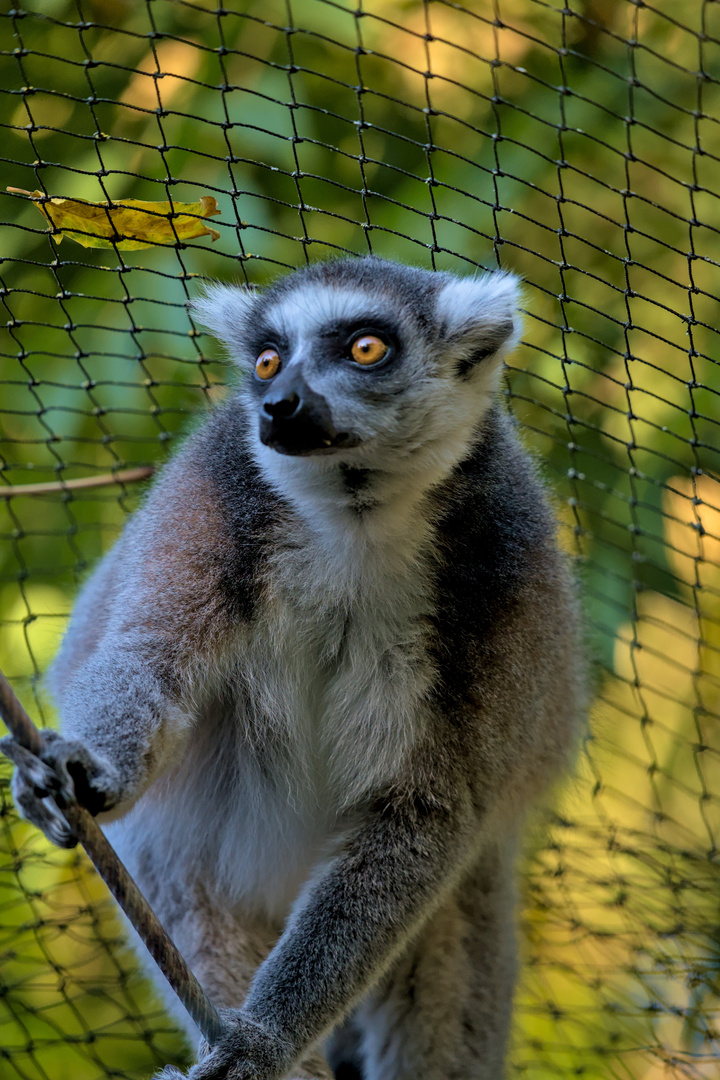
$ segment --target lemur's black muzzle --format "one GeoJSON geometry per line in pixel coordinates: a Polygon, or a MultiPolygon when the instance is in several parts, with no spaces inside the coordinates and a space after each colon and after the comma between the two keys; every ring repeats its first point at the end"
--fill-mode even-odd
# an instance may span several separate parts
{"type": "Polygon", "coordinates": [[[260,418],[260,438],[264,444],[281,453],[291,455],[305,454],[335,446],[341,442],[346,446],[346,441],[333,425],[330,409],[325,399],[311,390],[299,374],[290,370],[277,376],[261,401],[260,418]]]}

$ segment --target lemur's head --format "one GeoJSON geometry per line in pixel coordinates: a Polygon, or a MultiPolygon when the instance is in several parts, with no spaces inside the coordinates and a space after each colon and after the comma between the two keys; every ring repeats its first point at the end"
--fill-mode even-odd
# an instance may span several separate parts
{"type": "Polygon", "coordinates": [[[193,306],[195,315],[226,345],[233,360],[246,374],[240,394],[258,441],[275,454],[389,470],[415,456],[447,455],[449,446],[468,445],[493,399],[503,355],[518,337],[517,278],[501,271],[468,278],[411,268],[370,256],[318,264],[296,271],[260,293],[244,287],[210,284],[193,306]]]}

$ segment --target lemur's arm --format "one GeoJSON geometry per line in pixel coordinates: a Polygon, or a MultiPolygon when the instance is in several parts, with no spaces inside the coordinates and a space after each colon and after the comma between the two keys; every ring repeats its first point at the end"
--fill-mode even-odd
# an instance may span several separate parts
{"type": "Polygon", "coordinates": [[[233,604],[224,583],[233,549],[211,480],[187,449],[163,474],[147,502],[83,590],[50,677],[60,707],[63,733],[45,732],[40,760],[7,739],[2,747],[16,765],[12,788],[19,810],[60,846],[73,846],[75,839],[47,796],[52,794],[61,805],[76,798],[93,813],[113,811],[113,817],[128,810],[160,773],[181,754],[193,722],[199,681],[209,659],[216,660],[235,624],[233,604]]]}
{"type": "MultiPolygon", "coordinates": [[[[451,778],[435,775],[431,790],[407,777],[407,787],[375,802],[363,811],[361,823],[344,838],[341,850],[321,868],[302,893],[275,948],[257,972],[242,1009],[225,1011],[229,1031],[203,1062],[190,1070],[189,1080],[279,1080],[306,1051],[347,1013],[354,1001],[376,983],[414,933],[454,886],[469,855],[477,853],[481,831],[471,804],[469,787],[460,774],[451,778]]],[[[180,1074],[167,1069],[162,1077],[175,1077],[180,1074]]]]}

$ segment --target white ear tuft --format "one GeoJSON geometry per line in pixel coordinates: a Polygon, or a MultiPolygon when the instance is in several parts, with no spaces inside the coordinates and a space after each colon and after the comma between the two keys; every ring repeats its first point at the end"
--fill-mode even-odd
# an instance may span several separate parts
{"type": "Polygon", "coordinates": [[[192,315],[232,352],[242,341],[250,324],[257,300],[257,295],[251,287],[235,285],[227,285],[216,282],[211,282],[203,284],[203,291],[191,301],[190,310],[192,315]]]}
{"type": "Polygon", "coordinates": [[[445,339],[469,350],[484,349],[488,352],[494,352],[504,345],[513,346],[519,337],[520,321],[518,306],[520,295],[520,282],[517,276],[508,272],[496,271],[477,277],[452,279],[440,289],[437,299],[437,316],[445,339]]]}

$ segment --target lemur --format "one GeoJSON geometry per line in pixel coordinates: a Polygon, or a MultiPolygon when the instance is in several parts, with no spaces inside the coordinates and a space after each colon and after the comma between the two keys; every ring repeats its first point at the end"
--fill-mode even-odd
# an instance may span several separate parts
{"type": "MultiPolygon", "coordinates": [[[[76,842],[56,807],[77,797],[98,819],[228,1025],[225,1036],[187,1074],[191,1080],[331,1080],[498,1080],[503,1071],[516,970],[515,893],[518,844],[526,813],[569,759],[584,701],[583,659],[576,590],[542,485],[499,398],[501,363],[519,334],[517,279],[502,271],[464,279],[367,256],[308,266],[261,290],[211,283],[194,305],[195,316],[223,342],[241,374],[237,387],[185,441],[82,591],[50,677],[64,732],[46,731],[40,759],[13,745],[15,798],[19,811],[63,847],[76,842]]],[[[184,1074],[168,1065],[164,1080],[184,1074]]]]}

